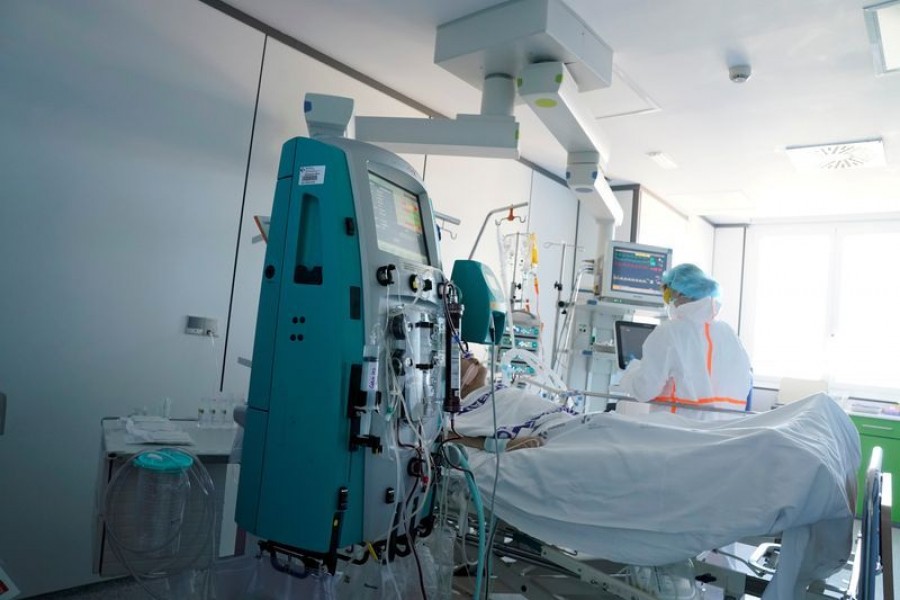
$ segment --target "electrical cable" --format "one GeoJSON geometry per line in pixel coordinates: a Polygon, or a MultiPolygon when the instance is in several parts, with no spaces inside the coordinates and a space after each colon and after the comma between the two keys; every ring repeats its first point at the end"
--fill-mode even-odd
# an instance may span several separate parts
{"type": "Polygon", "coordinates": [[[477,599],[481,597],[481,592],[482,578],[484,570],[485,541],[485,530],[484,509],[481,500],[480,494],[473,474],[468,464],[465,454],[459,446],[454,444],[447,447],[452,449],[457,453],[462,470],[466,473],[466,479],[469,490],[475,504],[477,518],[478,550],[479,559],[476,573],[475,592],[472,597],[477,599]]]}
{"type": "MultiPolygon", "coordinates": [[[[413,399],[407,397],[406,390],[408,374],[403,374],[404,364],[393,354],[398,345],[385,342],[392,338],[391,329],[394,319],[403,318],[404,329],[408,329],[405,318],[406,311],[417,303],[424,295],[418,291],[411,305],[405,305],[398,285],[396,301],[392,307],[391,284],[386,288],[384,326],[380,336],[383,341],[381,352],[388,367],[383,373],[387,389],[386,396],[378,411],[386,422],[384,437],[387,454],[396,465],[396,490],[391,519],[385,541],[384,565],[396,593],[401,595],[391,564],[395,536],[400,535],[399,526],[404,528],[417,564],[420,585],[424,596],[425,590],[421,561],[415,548],[413,526],[419,511],[417,499],[421,496],[427,497],[435,480],[435,466],[429,449],[442,426],[439,418],[433,436],[427,433],[434,426],[433,419],[426,420],[424,415],[416,417],[415,409],[424,408],[412,405],[413,399]],[[415,475],[416,479],[407,494],[405,473],[402,469],[401,450],[403,455],[414,454],[410,460],[418,460],[421,471],[415,475]]],[[[460,341],[459,333],[450,320],[449,334],[462,351],[468,350],[460,341]]],[[[445,315],[449,318],[448,294],[444,294],[442,300],[445,315]]],[[[444,273],[438,269],[431,268],[432,272],[444,273]]]]}
{"type": "MultiPolygon", "coordinates": [[[[452,578],[456,568],[454,557],[457,540],[460,539],[460,552],[467,566],[469,562],[466,553],[466,546],[463,531],[463,523],[466,512],[464,495],[459,492],[460,515],[456,520],[456,528],[451,523],[451,518],[449,512],[449,505],[451,489],[451,478],[442,471],[439,487],[439,494],[437,520],[437,540],[439,544],[450,544],[450,549],[441,548],[438,554],[435,558],[438,565],[438,575],[437,584],[438,590],[448,589],[452,588],[452,578]],[[445,538],[443,537],[452,533],[452,537],[445,538]]],[[[439,444],[438,451],[443,463],[453,470],[459,470],[455,465],[451,465],[451,461],[444,451],[444,446],[446,442],[442,440],[439,444]]]]}
{"type": "MultiPolygon", "coordinates": [[[[427,600],[427,593],[425,587],[422,566],[416,548],[416,539],[413,533],[412,525],[414,516],[409,515],[408,519],[405,523],[406,534],[409,546],[415,560],[416,564],[418,579],[422,596],[422,600],[427,600]]],[[[409,506],[417,489],[414,485],[411,489],[406,501],[406,507],[405,512],[409,513],[409,506]]]]}
{"type": "Polygon", "coordinates": [[[469,470],[466,477],[472,495],[475,501],[477,520],[478,548],[478,564],[476,573],[475,592],[472,598],[480,598],[483,580],[485,555],[486,551],[485,546],[486,542],[485,537],[485,523],[484,510],[474,477],[469,470]]]}
{"type": "MultiPolygon", "coordinates": [[[[464,564],[468,571],[470,567],[477,567],[478,560],[473,561],[469,560],[465,540],[464,523],[466,523],[465,528],[468,529],[466,514],[468,513],[467,502],[462,502],[459,508],[459,515],[457,518],[457,525],[460,541],[460,551],[464,564]]],[[[446,447],[454,447],[457,453],[461,451],[456,445],[446,446],[444,445],[453,441],[451,440],[441,441],[441,454],[447,465],[453,470],[461,472],[467,477],[475,477],[471,470],[459,465],[455,464],[453,460],[445,451],[446,447]]],[[[465,500],[465,496],[461,496],[461,500],[465,500]]],[[[468,479],[466,483],[468,487],[468,479]]]]}
{"type": "MultiPolygon", "coordinates": [[[[427,497],[434,479],[433,465],[431,455],[427,450],[429,444],[423,431],[424,427],[422,418],[416,420],[412,419],[412,409],[408,404],[408,399],[403,397],[403,404],[410,425],[410,429],[415,439],[416,445],[409,445],[405,447],[414,448],[424,467],[424,477],[417,476],[424,486],[420,493],[420,497],[427,497]]],[[[418,575],[423,598],[427,598],[422,569],[412,532],[415,514],[410,510],[413,506],[413,501],[417,486],[414,485],[407,496],[403,511],[404,522],[406,530],[416,562],[418,575]]]]}
{"type": "Polygon", "coordinates": [[[420,559],[416,550],[415,546],[415,542],[411,540],[410,542],[413,555],[416,563],[421,594],[422,594],[422,600],[428,600],[428,598],[424,582],[423,572],[420,559]]]}
{"type": "MultiPolygon", "coordinates": [[[[396,436],[390,445],[397,465],[397,498],[406,498],[400,509],[399,515],[416,562],[420,585],[425,596],[424,578],[415,544],[412,524],[415,520],[414,497],[417,491],[426,497],[434,480],[432,459],[427,450],[429,444],[423,431],[424,427],[423,419],[413,419],[413,409],[409,404],[409,400],[405,395],[396,371],[391,369],[388,373],[392,406],[400,406],[405,412],[408,428],[414,439],[414,444],[405,444],[401,438],[401,420],[399,414],[394,421],[390,431],[396,436]],[[423,464],[423,476],[417,476],[417,480],[423,480],[424,488],[420,491],[415,483],[406,494],[404,479],[401,472],[400,447],[414,450],[423,464]]],[[[390,532],[387,538],[389,544],[397,526],[392,520],[390,532]]],[[[397,503],[393,514],[397,514],[397,503]]]]}
{"type": "MultiPolygon", "coordinates": [[[[398,506],[403,493],[402,488],[403,484],[402,475],[400,469],[400,452],[397,446],[397,438],[391,440],[385,440],[388,444],[388,452],[393,451],[394,455],[394,461],[397,467],[397,475],[396,486],[394,496],[394,501],[391,506],[391,516],[389,522],[387,534],[384,539],[384,555],[381,557],[384,562],[383,566],[388,576],[389,581],[393,584],[394,590],[397,594],[397,600],[403,600],[403,595],[400,591],[391,563],[391,543],[396,527],[394,521],[398,506]]],[[[387,433],[396,435],[395,424],[388,421],[387,433]]]]}
{"type": "MultiPolygon", "coordinates": [[[[498,427],[495,395],[496,387],[494,383],[494,372],[496,368],[495,361],[495,325],[491,320],[490,331],[490,371],[491,393],[491,403],[492,411],[494,448],[498,448],[497,426],[498,427]]],[[[495,469],[494,478],[490,500],[490,506],[489,511],[493,520],[494,515],[497,486],[499,478],[500,465],[502,450],[495,452],[495,469]]],[[[488,567],[487,574],[487,584],[485,589],[486,595],[491,584],[490,575],[490,570],[488,567]]],[[[488,546],[490,552],[492,546],[488,546]]],[[[492,544],[492,539],[488,541],[492,544]]]]}
{"type": "MultiPolygon", "coordinates": [[[[393,540],[395,535],[400,535],[398,527],[403,526],[416,558],[420,584],[424,592],[424,576],[421,572],[421,565],[415,547],[412,526],[416,517],[416,491],[427,496],[434,479],[434,466],[429,448],[424,417],[416,418],[413,406],[406,393],[406,375],[401,375],[404,365],[392,353],[394,345],[385,343],[382,348],[388,369],[384,372],[387,386],[386,398],[383,407],[383,417],[388,425],[385,432],[385,442],[388,452],[396,467],[396,492],[390,525],[385,541],[387,553],[385,566],[395,591],[400,594],[391,566],[393,540]],[[421,474],[416,474],[416,481],[407,494],[405,475],[402,470],[401,447],[405,450],[404,454],[414,451],[421,463],[421,474]],[[425,483],[420,491],[418,481],[425,483]],[[409,428],[409,437],[405,432],[409,428]]],[[[408,329],[404,315],[409,307],[405,306],[398,287],[395,306],[385,311],[384,329],[381,336],[386,340],[390,337],[393,319],[404,318],[404,328],[408,329]]],[[[387,286],[385,304],[390,307],[392,301],[390,286],[387,286]]],[[[417,293],[412,307],[423,295],[417,293]]],[[[433,435],[438,436],[440,428],[439,424],[433,435]]],[[[445,300],[444,309],[448,312],[445,300]]]]}
{"type": "Polygon", "coordinates": [[[217,394],[220,390],[219,385],[222,372],[219,361],[218,354],[215,343],[215,337],[211,331],[207,331],[206,334],[210,340],[213,351],[213,355],[215,372],[213,391],[213,394],[217,394]]]}
{"type": "Polygon", "coordinates": [[[486,578],[488,582],[485,592],[485,600],[490,599],[490,594],[488,588],[492,587],[491,582],[494,554],[492,551],[497,530],[498,521],[495,515],[491,512],[491,519],[488,532],[486,547],[488,548],[488,552],[486,562],[486,578]]]}

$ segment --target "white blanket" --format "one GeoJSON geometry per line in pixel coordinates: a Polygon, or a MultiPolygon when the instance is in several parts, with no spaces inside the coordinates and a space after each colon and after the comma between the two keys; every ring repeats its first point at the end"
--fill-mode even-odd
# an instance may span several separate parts
{"type": "MultiPolygon", "coordinates": [[[[605,413],[554,421],[546,427],[521,429],[523,435],[544,434],[545,446],[502,454],[494,507],[496,516],[542,541],[618,562],[643,565],[661,565],[685,559],[748,536],[782,533],[783,547],[779,569],[763,598],[793,600],[811,580],[826,577],[844,565],[851,549],[857,469],[860,461],[859,437],[851,421],[832,399],[822,393],[773,411],[722,422],[702,422],[663,412],[638,417],[605,413]]],[[[535,399],[517,390],[497,392],[498,426],[511,430],[530,419],[535,399]]],[[[472,449],[469,460],[486,506],[491,502],[496,456],[472,449]]],[[[463,435],[484,435],[483,422],[493,424],[492,410],[487,402],[479,415],[483,425],[469,430],[457,421],[457,431],[463,435]]],[[[473,414],[466,421],[477,422],[473,414]]]]}

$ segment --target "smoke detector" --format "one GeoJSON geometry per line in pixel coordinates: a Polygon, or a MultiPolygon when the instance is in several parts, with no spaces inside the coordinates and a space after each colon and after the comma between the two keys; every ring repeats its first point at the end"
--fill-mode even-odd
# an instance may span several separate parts
{"type": "Polygon", "coordinates": [[[786,152],[798,171],[841,170],[855,168],[887,166],[882,139],[875,139],[831,144],[787,147],[786,152]]]}
{"type": "Polygon", "coordinates": [[[735,83],[744,83],[751,77],[751,65],[737,65],[729,68],[729,79],[735,83]]]}

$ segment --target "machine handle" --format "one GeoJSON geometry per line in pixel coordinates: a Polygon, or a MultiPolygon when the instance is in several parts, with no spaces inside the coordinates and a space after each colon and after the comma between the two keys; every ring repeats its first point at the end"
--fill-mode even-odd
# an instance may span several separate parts
{"type": "Polygon", "coordinates": [[[294,283],[305,285],[323,285],[322,217],[319,197],[308,193],[301,196],[299,231],[297,242],[294,276],[294,283]]]}
{"type": "Polygon", "coordinates": [[[6,415],[6,408],[7,404],[6,399],[6,395],[0,391],[0,435],[4,434],[6,415]]]}
{"type": "Polygon", "coordinates": [[[863,428],[879,430],[884,431],[891,431],[894,429],[889,426],[874,425],[868,424],[860,424],[860,427],[863,428]]]}

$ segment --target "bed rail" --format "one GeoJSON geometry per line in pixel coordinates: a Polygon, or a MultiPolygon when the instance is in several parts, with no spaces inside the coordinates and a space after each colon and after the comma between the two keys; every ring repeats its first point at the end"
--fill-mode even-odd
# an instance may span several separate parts
{"type": "Polygon", "coordinates": [[[875,446],[872,451],[866,473],[863,510],[861,518],[861,529],[856,541],[853,567],[846,597],[849,600],[874,600],[876,596],[876,577],[880,568],[882,573],[883,600],[894,600],[892,552],[891,517],[892,494],[891,489],[891,474],[882,472],[883,452],[881,447],[875,446]]]}

